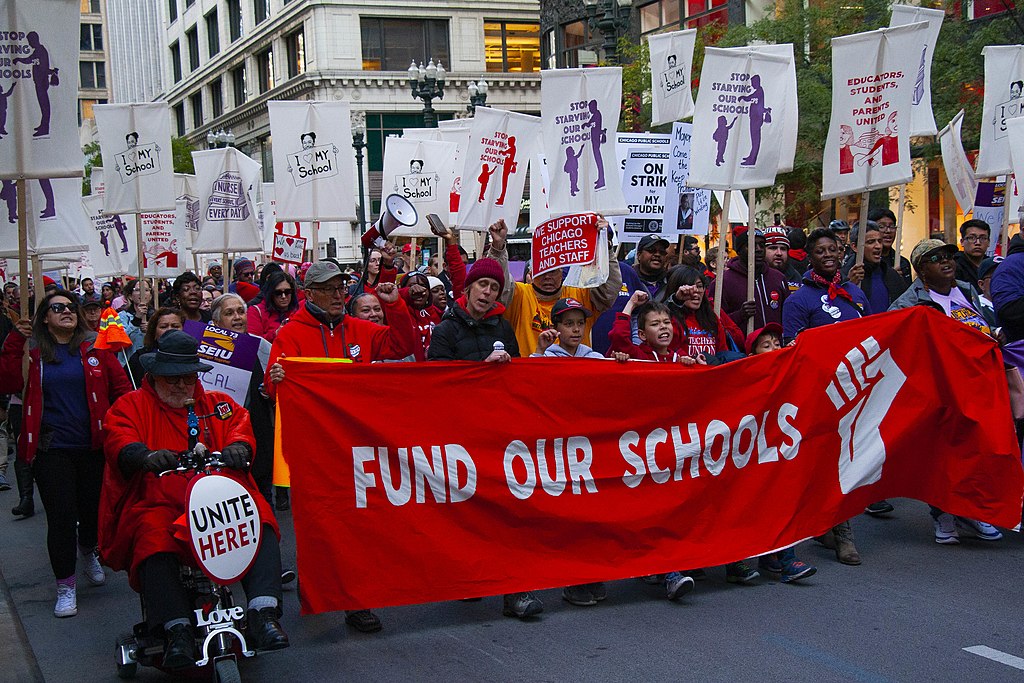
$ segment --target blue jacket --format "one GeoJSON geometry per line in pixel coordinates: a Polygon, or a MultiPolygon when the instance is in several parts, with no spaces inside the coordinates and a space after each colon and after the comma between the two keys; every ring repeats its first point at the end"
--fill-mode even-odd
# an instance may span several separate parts
{"type": "Polygon", "coordinates": [[[622,311],[634,292],[646,289],[636,272],[628,263],[620,261],[619,265],[622,278],[622,286],[610,309],[602,313],[597,319],[592,327],[591,338],[593,349],[602,355],[606,355],[610,345],[609,334],[616,318],[616,314],[622,311]]]}
{"type": "Polygon", "coordinates": [[[840,286],[849,293],[853,299],[853,304],[840,296],[833,300],[828,297],[828,290],[812,282],[809,275],[804,277],[802,286],[785,300],[782,313],[783,325],[783,340],[788,343],[804,330],[862,317],[871,313],[870,307],[866,296],[862,290],[851,282],[845,282],[840,286]]]}
{"type": "Polygon", "coordinates": [[[1009,342],[1024,339],[1024,239],[1019,234],[1010,239],[1007,257],[999,263],[992,275],[991,286],[992,301],[997,315],[1009,342]]]}

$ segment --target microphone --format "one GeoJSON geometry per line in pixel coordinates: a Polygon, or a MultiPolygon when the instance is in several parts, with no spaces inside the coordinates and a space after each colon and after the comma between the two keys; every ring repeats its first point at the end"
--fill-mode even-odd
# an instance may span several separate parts
{"type": "Polygon", "coordinates": [[[496,351],[504,351],[505,349],[505,345],[500,341],[495,341],[493,345],[493,350],[496,351]]]}

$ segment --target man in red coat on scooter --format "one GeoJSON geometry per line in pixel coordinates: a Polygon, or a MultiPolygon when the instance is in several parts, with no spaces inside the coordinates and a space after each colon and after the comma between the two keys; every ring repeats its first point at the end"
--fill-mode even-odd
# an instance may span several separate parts
{"type": "Polygon", "coordinates": [[[128,570],[131,587],[143,595],[150,627],[163,627],[166,642],[163,666],[169,669],[184,668],[196,662],[193,608],[180,578],[180,564],[195,565],[188,544],[175,536],[175,522],[185,513],[189,476],[158,476],[160,472],[176,468],[178,457],[189,445],[186,402],[191,399],[200,422],[198,440],[212,451],[221,451],[221,460],[229,467],[219,473],[234,478],[253,494],[263,524],[262,543],[253,563],[241,582],[249,599],[247,615],[249,646],[257,650],[273,650],[288,647],[288,638],[278,622],[281,612],[281,565],[278,528],[273,513],[247,471],[255,450],[248,412],[226,394],[205,390],[197,375],[213,368],[198,359],[198,341],[182,331],[169,331],[160,338],[157,352],[143,355],[140,361],[147,373],[142,387],[118,399],[105,416],[106,467],[100,505],[99,540],[103,561],[114,570],[128,570]]]}

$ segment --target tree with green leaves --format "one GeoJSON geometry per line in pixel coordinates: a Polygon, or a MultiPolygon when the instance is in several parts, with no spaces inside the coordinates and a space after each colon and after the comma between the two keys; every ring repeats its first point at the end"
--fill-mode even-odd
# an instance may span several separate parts
{"type": "MultiPolygon", "coordinates": [[[[174,137],[171,141],[173,168],[175,173],[195,174],[194,166],[191,154],[194,148],[184,137],[174,137]]],[[[85,161],[82,189],[83,197],[92,194],[91,181],[92,168],[102,167],[102,157],[99,143],[94,141],[86,145],[82,149],[85,161]]]]}

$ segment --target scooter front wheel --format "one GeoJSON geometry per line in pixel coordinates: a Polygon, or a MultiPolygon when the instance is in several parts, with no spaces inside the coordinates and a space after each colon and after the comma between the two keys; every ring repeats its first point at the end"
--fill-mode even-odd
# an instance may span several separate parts
{"type": "Polygon", "coordinates": [[[231,658],[226,658],[215,661],[214,670],[214,683],[241,683],[240,673],[235,659],[231,658]]]}

